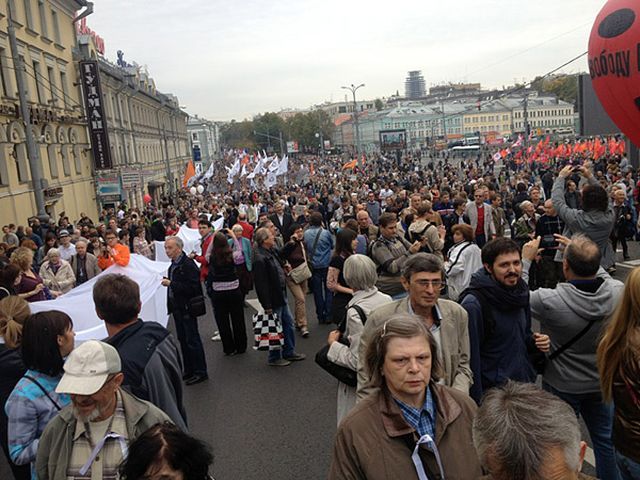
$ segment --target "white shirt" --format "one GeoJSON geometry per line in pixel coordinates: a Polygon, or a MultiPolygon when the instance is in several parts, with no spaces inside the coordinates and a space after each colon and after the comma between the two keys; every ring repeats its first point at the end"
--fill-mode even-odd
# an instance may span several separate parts
{"type": "Polygon", "coordinates": [[[67,261],[70,261],[72,256],[76,254],[76,250],[75,245],[74,245],[70,243],[68,247],[65,248],[64,246],[60,245],[58,249],[60,253],[60,258],[67,261]]]}

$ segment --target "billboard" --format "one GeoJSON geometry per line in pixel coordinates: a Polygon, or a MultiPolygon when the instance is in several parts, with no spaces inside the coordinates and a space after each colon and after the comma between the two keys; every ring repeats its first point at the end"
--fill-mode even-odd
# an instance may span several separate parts
{"type": "Polygon", "coordinates": [[[289,141],[286,143],[287,147],[287,153],[298,153],[299,151],[299,145],[297,141],[289,141]]]}
{"type": "Polygon", "coordinates": [[[380,145],[381,149],[404,149],[406,146],[406,129],[397,129],[395,130],[381,130],[379,133],[380,145]]]}
{"type": "Polygon", "coordinates": [[[98,63],[95,61],[81,61],[80,67],[81,80],[85,103],[89,134],[93,153],[95,170],[106,170],[112,168],[112,162],[107,131],[106,118],[102,101],[103,97],[101,89],[98,63]]]}

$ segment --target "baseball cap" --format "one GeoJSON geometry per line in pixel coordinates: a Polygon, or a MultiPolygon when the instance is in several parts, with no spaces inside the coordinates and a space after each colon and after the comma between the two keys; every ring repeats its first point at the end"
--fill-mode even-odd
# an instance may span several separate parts
{"type": "Polygon", "coordinates": [[[70,235],[68,231],[64,229],[62,231],[61,229],[58,235],[59,237],[63,237],[68,236],[70,235]]]}
{"type": "Polygon", "coordinates": [[[109,375],[121,373],[121,361],[117,350],[111,345],[95,340],[90,340],[83,343],[70,353],[64,365],[64,374],[56,388],[56,392],[81,395],[91,395],[97,392],[105,383],[109,375]]]}

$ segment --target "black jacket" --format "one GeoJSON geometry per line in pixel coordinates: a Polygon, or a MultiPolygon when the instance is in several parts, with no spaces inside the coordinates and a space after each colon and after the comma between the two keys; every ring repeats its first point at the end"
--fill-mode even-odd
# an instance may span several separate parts
{"type": "Polygon", "coordinates": [[[166,235],[166,231],[165,227],[163,223],[160,219],[157,219],[152,222],[150,229],[150,232],[152,240],[157,241],[165,241],[166,235]]]}
{"type": "MultiPolygon", "coordinates": [[[[183,252],[178,264],[172,272],[168,274],[171,282],[168,288],[167,306],[169,314],[176,310],[180,310],[186,313],[189,300],[202,294],[202,288],[200,282],[200,273],[198,268],[193,259],[190,258],[183,252]]],[[[170,266],[169,272],[172,271],[170,266]]]]}
{"type": "Polygon", "coordinates": [[[139,318],[137,322],[127,327],[105,341],[117,349],[121,359],[124,378],[123,386],[139,398],[149,401],[165,412],[177,426],[186,431],[187,426],[185,409],[182,403],[182,364],[177,345],[171,333],[156,321],[143,322],[139,318]]]}
{"type": "Polygon", "coordinates": [[[258,299],[264,310],[270,310],[285,305],[285,285],[282,279],[284,275],[279,257],[277,253],[258,247],[256,250],[253,266],[253,270],[255,286],[258,299]]]}
{"type": "Polygon", "coordinates": [[[282,224],[276,214],[271,215],[269,218],[279,230],[284,240],[284,244],[288,242],[290,237],[290,229],[294,222],[293,218],[291,214],[285,212],[283,215],[283,220],[282,224]]]}

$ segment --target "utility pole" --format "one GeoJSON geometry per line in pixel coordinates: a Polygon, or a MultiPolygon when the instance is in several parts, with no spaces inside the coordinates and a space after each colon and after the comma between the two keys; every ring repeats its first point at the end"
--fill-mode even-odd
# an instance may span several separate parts
{"type": "Polygon", "coordinates": [[[285,152],[283,141],[282,131],[279,132],[279,137],[281,154],[281,158],[284,158],[285,152]]]}
{"type": "Polygon", "coordinates": [[[322,110],[318,109],[318,121],[319,131],[320,147],[320,151],[321,159],[324,160],[324,143],[322,127],[321,116],[322,110]]]}
{"type": "Polygon", "coordinates": [[[19,53],[13,20],[11,6],[11,1],[6,1],[7,9],[8,31],[10,43],[10,48],[12,53],[18,91],[20,106],[20,111],[24,124],[26,140],[26,146],[37,212],[38,219],[44,223],[49,223],[49,216],[45,210],[44,193],[45,185],[39,151],[34,138],[33,133],[29,109],[27,101],[27,89],[24,76],[25,68],[23,61],[19,53]]]}
{"type": "Polygon", "coordinates": [[[444,105],[444,101],[442,99],[441,103],[442,115],[442,121],[443,133],[444,141],[447,142],[446,120],[444,105]]]}
{"type": "Polygon", "coordinates": [[[360,137],[358,117],[356,97],[356,91],[360,88],[365,86],[364,82],[363,84],[356,86],[352,83],[349,87],[345,86],[340,87],[342,88],[351,91],[353,96],[354,112],[355,135],[356,137],[355,141],[357,162],[359,167],[362,168],[362,160],[360,156],[360,137]]]}

